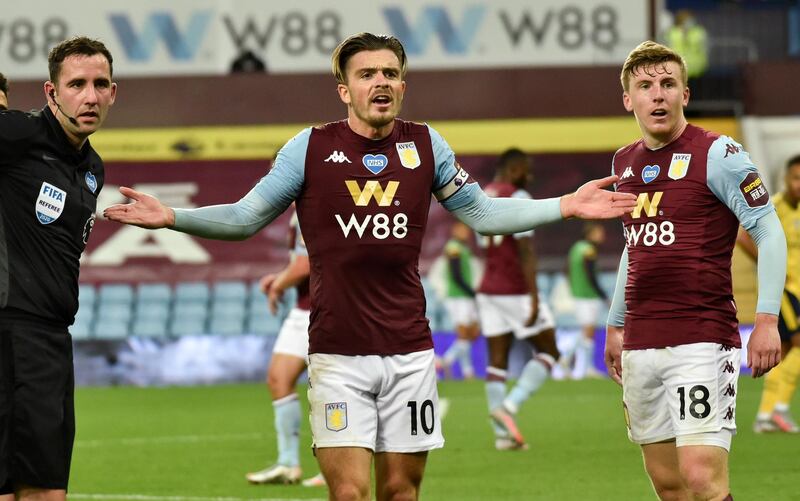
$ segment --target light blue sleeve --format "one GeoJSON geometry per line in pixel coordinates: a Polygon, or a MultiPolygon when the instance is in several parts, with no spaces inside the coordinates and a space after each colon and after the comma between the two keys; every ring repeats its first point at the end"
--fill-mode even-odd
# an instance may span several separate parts
{"type": "Polygon", "coordinates": [[[454,152],[442,136],[433,128],[429,126],[428,127],[432,143],[432,149],[435,163],[434,170],[434,192],[439,191],[457,175],[459,168],[456,161],[454,152]]]}
{"type": "Polygon", "coordinates": [[[762,184],[745,195],[745,187],[740,186],[748,175],[754,174],[758,176],[758,170],[743,147],[728,136],[721,136],[709,147],[707,165],[707,183],[709,188],[734,214],[744,228],[748,230],[754,227],[759,218],[766,214],[775,210],[768,194],[762,184]],[[753,194],[756,190],[763,190],[762,197],[767,202],[755,207],[750,205],[745,197],[753,194]]]}
{"type": "Polygon", "coordinates": [[[174,230],[206,238],[228,240],[241,240],[253,235],[280,215],[299,194],[303,186],[305,157],[311,129],[304,130],[288,142],[279,152],[269,173],[260,180],[252,190],[236,203],[210,206],[193,209],[174,209],[175,219],[174,230]]]}
{"type": "Polygon", "coordinates": [[[748,230],[758,249],[757,269],[758,285],[758,295],[756,309],[756,313],[768,313],[777,315],[779,313],[786,279],[787,247],[783,228],[776,212],[772,211],[758,219],[754,227],[748,230]]]}
{"type": "Polygon", "coordinates": [[[625,288],[627,280],[628,256],[627,247],[623,250],[620,260],[615,288],[611,304],[607,321],[607,325],[619,327],[624,326],[624,319],[627,307],[625,301],[625,288]]]}
{"type": "Polygon", "coordinates": [[[458,166],[453,151],[439,133],[429,126],[435,163],[434,182],[434,194],[444,207],[459,219],[479,233],[485,235],[504,235],[528,231],[537,226],[562,219],[560,207],[560,198],[537,200],[513,198],[489,198],[476,182],[468,182],[468,174],[458,166]]]}

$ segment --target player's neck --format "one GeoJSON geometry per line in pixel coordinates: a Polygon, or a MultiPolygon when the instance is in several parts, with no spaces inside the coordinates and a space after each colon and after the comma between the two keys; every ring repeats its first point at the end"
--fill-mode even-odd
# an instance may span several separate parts
{"type": "Polygon", "coordinates": [[[661,135],[651,135],[644,131],[643,138],[646,147],[651,150],[658,150],[678,139],[683,133],[688,124],[685,118],[681,118],[681,119],[673,130],[668,133],[661,135]]]}
{"type": "Polygon", "coordinates": [[[791,207],[796,209],[798,205],[799,200],[798,199],[793,197],[788,191],[784,191],[783,196],[783,198],[791,207]]]}

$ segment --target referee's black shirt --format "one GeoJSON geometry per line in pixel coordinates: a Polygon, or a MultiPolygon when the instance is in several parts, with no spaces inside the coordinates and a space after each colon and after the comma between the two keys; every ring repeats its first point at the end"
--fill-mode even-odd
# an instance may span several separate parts
{"type": "Polygon", "coordinates": [[[78,306],[79,261],[94,223],[97,197],[104,183],[104,165],[87,140],[79,152],[70,142],[50,108],[46,107],[41,111],[30,112],[8,111],[0,112],[0,316],[24,312],[64,326],[72,325],[78,306]]]}

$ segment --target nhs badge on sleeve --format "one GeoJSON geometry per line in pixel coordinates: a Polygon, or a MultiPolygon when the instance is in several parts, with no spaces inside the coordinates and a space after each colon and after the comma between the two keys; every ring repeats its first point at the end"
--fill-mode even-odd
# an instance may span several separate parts
{"type": "Polygon", "coordinates": [[[674,153],[668,171],[668,176],[670,179],[677,180],[685,177],[688,171],[691,155],[692,154],[674,153]]]}
{"type": "Polygon", "coordinates": [[[396,143],[396,147],[402,166],[411,169],[415,169],[421,165],[421,160],[414,142],[396,143]]]}
{"type": "Polygon", "coordinates": [[[388,163],[388,158],[383,154],[379,154],[375,155],[371,154],[363,155],[362,161],[364,166],[373,174],[377,174],[384,170],[388,163]]]}
{"type": "Polygon", "coordinates": [[[347,406],[346,402],[338,402],[334,403],[325,403],[325,412],[326,428],[332,431],[341,431],[347,427],[347,406]]]}
{"type": "Polygon", "coordinates": [[[92,193],[95,193],[97,189],[97,182],[96,178],[91,172],[87,171],[85,177],[85,181],[87,186],[92,193]]]}
{"type": "Polygon", "coordinates": [[[46,182],[43,182],[37,199],[35,208],[37,217],[41,224],[50,224],[59,218],[63,211],[67,194],[66,192],[46,182]]]}

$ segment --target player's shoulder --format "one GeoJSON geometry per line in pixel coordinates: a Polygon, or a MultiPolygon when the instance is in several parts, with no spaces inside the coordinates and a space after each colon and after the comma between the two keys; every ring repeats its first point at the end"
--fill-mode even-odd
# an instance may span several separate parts
{"type": "Polygon", "coordinates": [[[344,129],[348,127],[346,120],[338,120],[340,121],[335,121],[316,125],[302,130],[298,135],[309,134],[336,135],[344,129]]]}
{"type": "Polygon", "coordinates": [[[643,140],[641,138],[627,145],[623,146],[616,151],[613,156],[614,160],[622,158],[637,152],[642,149],[643,145],[643,140]]]}

